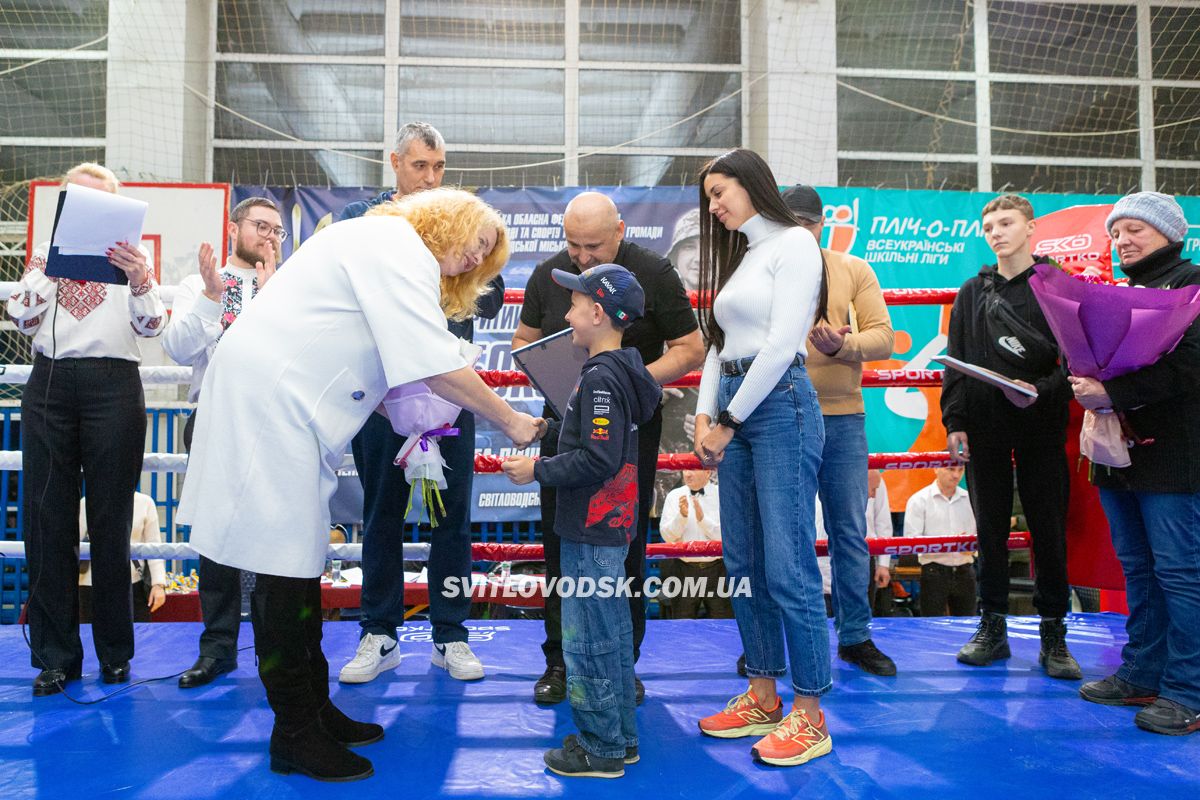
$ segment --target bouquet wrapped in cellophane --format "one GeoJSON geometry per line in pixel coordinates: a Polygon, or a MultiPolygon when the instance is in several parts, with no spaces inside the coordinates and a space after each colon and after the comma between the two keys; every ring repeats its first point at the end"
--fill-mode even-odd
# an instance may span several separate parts
{"type": "MultiPolygon", "coordinates": [[[[411,488],[405,514],[411,510],[414,495],[419,493],[429,518],[430,525],[436,528],[439,512],[443,518],[446,512],[439,491],[446,488],[445,465],[438,442],[443,436],[459,436],[459,430],[452,426],[463,409],[437,395],[423,382],[415,382],[391,389],[384,398],[383,404],[394,431],[407,439],[392,463],[404,469],[406,478],[411,488]]],[[[472,366],[482,351],[480,347],[463,341],[460,348],[462,354],[472,366]]]]}

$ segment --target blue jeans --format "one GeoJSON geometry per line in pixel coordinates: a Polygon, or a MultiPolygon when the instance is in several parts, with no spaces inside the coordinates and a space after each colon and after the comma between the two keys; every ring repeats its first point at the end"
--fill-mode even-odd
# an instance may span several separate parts
{"type": "MultiPolygon", "coordinates": [[[[821,578],[815,551],[815,501],[825,433],[816,393],[803,366],[793,366],[745,421],[726,449],[719,469],[722,534],[727,571],[735,589],[732,601],[746,657],[747,674],[752,677],[780,677],[790,669],[793,688],[799,696],[820,696],[831,687],[829,640],[821,578]],[[749,578],[751,597],[738,596],[739,581],[749,578]]],[[[744,378],[721,376],[718,395],[719,409],[726,409],[744,378]]]]}
{"type": "MultiPolygon", "coordinates": [[[[581,596],[576,592],[562,598],[562,649],[567,671],[567,692],[582,746],[589,754],[604,758],[624,758],[626,748],[638,745],[635,712],[634,667],[631,612],[628,598],[610,590],[605,597],[601,590],[590,596],[581,596]]],[[[615,586],[625,577],[624,562],[629,550],[629,545],[606,547],[560,539],[561,575],[577,582],[584,577],[599,581],[604,577],[615,586]]]]}
{"type": "MultiPolygon", "coordinates": [[[[410,489],[402,469],[392,464],[405,439],[394,433],[388,419],[373,413],[352,443],[354,459],[364,490],[362,621],[362,633],[394,635],[404,620],[403,554],[405,514],[410,489]]],[[[441,494],[447,514],[433,531],[427,568],[433,641],[440,644],[469,640],[464,622],[470,613],[471,598],[460,591],[454,598],[443,595],[445,578],[469,579],[471,572],[471,544],[470,521],[474,467],[475,425],[473,414],[463,411],[455,422],[461,435],[438,440],[446,465],[447,488],[441,494]]]]}
{"type": "Polygon", "coordinates": [[[1114,546],[1125,576],[1129,615],[1126,627],[1129,640],[1122,651],[1122,665],[1115,674],[1135,686],[1150,689],[1193,710],[1200,710],[1200,494],[1140,492],[1100,489],[1100,499],[1110,525],[1114,546]]]}
{"type": "Polygon", "coordinates": [[[819,473],[819,492],[831,559],[831,599],[839,644],[845,648],[870,639],[871,612],[867,590],[871,584],[870,557],[866,539],[866,508],[869,494],[867,477],[868,451],[863,413],[842,415],[823,415],[825,441],[819,473]]]}

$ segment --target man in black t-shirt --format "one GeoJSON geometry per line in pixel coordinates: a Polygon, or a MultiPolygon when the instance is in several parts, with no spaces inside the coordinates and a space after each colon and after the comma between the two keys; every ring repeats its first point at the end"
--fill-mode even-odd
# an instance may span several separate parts
{"type": "MultiPolygon", "coordinates": [[[[514,350],[569,327],[564,317],[571,305],[571,293],[551,280],[551,271],[558,268],[575,274],[604,263],[617,263],[632,272],[645,291],[645,314],[625,330],[622,345],[639,350],[648,371],[662,386],[703,365],[704,352],[698,324],[679,277],[668,259],[624,239],[625,225],[610,197],[592,191],[576,196],[566,207],[563,223],[567,247],[536,267],[526,286],[524,302],[512,345],[514,350]]],[[[625,566],[627,576],[633,579],[631,605],[635,661],[645,634],[645,602],[641,596],[650,508],[662,429],[661,407],[649,422],[639,427],[638,477],[639,509],[636,538],[631,544],[625,566]]],[[[566,681],[561,641],[561,599],[554,592],[546,597],[545,619],[546,639],[543,646],[548,668],[535,685],[534,702],[551,705],[565,699],[566,681]]],[[[559,538],[555,530],[555,489],[541,488],[541,524],[548,580],[560,577],[559,538]]],[[[541,455],[547,457],[556,455],[557,431],[553,430],[541,442],[541,455]]],[[[638,680],[638,702],[644,692],[638,680]]],[[[549,421],[552,413],[548,406],[545,412],[549,421]]]]}

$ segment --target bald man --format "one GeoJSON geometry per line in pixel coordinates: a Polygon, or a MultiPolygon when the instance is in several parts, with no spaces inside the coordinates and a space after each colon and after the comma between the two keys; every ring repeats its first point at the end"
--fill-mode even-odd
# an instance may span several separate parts
{"type": "MultiPolygon", "coordinates": [[[[626,228],[612,199],[598,192],[584,192],[569,202],[564,215],[566,248],[536,267],[527,284],[520,320],[511,345],[516,349],[569,327],[564,318],[571,304],[571,292],[551,281],[551,271],[558,268],[575,274],[604,263],[616,263],[632,271],[645,291],[645,315],[624,331],[623,346],[637,349],[652,376],[663,385],[702,365],[704,352],[696,318],[675,268],[667,258],[623,239],[626,228]]],[[[662,428],[661,407],[648,424],[639,427],[638,502],[637,537],[631,544],[625,566],[627,576],[633,579],[631,605],[635,662],[645,633],[645,603],[641,597],[649,516],[662,428]]],[[[540,704],[556,704],[566,697],[566,680],[561,641],[561,598],[553,594],[546,598],[544,652],[548,668],[535,685],[534,700],[540,704]]],[[[554,531],[556,491],[543,487],[541,491],[541,524],[548,579],[561,577],[559,536],[554,531]]],[[[557,454],[558,427],[553,421],[550,433],[542,439],[541,454],[547,457],[557,454]]],[[[640,704],[645,690],[637,680],[637,700],[640,704]]],[[[554,414],[548,405],[545,414],[554,414]]]]}

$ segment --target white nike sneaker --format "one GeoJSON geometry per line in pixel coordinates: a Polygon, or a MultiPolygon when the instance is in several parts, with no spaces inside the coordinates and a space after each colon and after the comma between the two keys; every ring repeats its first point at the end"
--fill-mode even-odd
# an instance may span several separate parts
{"type": "Polygon", "coordinates": [[[343,683],[358,684],[370,682],[376,678],[381,672],[393,670],[400,664],[401,659],[396,638],[391,636],[375,634],[366,634],[361,638],[354,658],[342,668],[339,674],[339,681],[343,683]]]}
{"type": "Polygon", "coordinates": [[[452,642],[445,644],[434,644],[432,654],[431,661],[434,666],[445,668],[453,678],[466,681],[480,679],[484,677],[483,665],[466,642],[452,642]]]}

